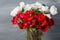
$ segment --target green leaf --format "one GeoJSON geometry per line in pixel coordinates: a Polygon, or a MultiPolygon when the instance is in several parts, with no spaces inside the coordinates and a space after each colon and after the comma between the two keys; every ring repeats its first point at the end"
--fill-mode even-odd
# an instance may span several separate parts
{"type": "Polygon", "coordinates": [[[42,13],[47,14],[49,13],[45,11],[42,13]]]}
{"type": "Polygon", "coordinates": [[[23,21],[21,20],[17,20],[18,23],[23,23],[23,21]]]}
{"type": "Polygon", "coordinates": [[[30,28],[29,31],[32,32],[37,30],[34,28],[30,28]]]}
{"type": "Polygon", "coordinates": [[[22,8],[22,12],[24,12],[24,8],[22,8]]]}
{"type": "Polygon", "coordinates": [[[40,8],[36,9],[35,13],[36,12],[39,13],[40,12],[39,9],[40,8]]]}
{"type": "Polygon", "coordinates": [[[34,28],[31,29],[34,31],[36,31],[36,29],[34,28]]]}
{"type": "Polygon", "coordinates": [[[29,31],[32,32],[32,29],[30,27],[29,31]]]}

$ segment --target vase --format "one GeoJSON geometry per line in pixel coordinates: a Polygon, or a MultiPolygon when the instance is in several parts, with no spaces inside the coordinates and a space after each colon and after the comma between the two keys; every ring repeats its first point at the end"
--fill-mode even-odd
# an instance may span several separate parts
{"type": "Polygon", "coordinates": [[[26,30],[27,34],[26,40],[42,40],[43,33],[39,30],[38,29],[33,31],[32,31],[28,29],[26,30]]]}

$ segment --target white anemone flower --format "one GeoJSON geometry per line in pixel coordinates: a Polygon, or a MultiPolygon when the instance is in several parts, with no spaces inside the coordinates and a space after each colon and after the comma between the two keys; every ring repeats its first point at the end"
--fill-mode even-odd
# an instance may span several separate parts
{"type": "Polygon", "coordinates": [[[50,10],[50,14],[55,15],[57,14],[57,8],[55,6],[51,6],[50,10]]]}
{"type": "Polygon", "coordinates": [[[41,8],[41,12],[42,11],[48,12],[49,11],[49,7],[47,6],[42,6],[41,8]]]}
{"type": "Polygon", "coordinates": [[[43,14],[45,15],[49,18],[51,18],[51,15],[49,14],[43,14]]]}
{"type": "Polygon", "coordinates": [[[10,14],[11,16],[15,16],[17,13],[17,12],[22,10],[23,9],[19,6],[18,5],[15,9],[14,8],[10,14]]]}
{"type": "Polygon", "coordinates": [[[24,11],[31,10],[31,8],[30,4],[26,4],[25,8],[23,9],[26,10],[24,11]]]}
{"type": "Polygon", "coordinates": [[[36,5],[35,4],[31,4],[31,8],[36,9],[37,9],[36,5]]]}
{"type": "Polygon", "coordinates": [[[42,6],[42,4],[38,2],[35,3],[36,8],[41,8],[42,6]]]}
{"type": "Polygon", "coordinates": [[[25,3],[23,2],[21,2],[19,3],[20,7],[25,7],[25,3]]]}

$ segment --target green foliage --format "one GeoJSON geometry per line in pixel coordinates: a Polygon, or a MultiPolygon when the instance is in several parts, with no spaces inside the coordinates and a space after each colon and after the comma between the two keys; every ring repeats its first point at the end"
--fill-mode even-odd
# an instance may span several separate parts
{"type": "Polygon", "coordinates": [[[23,23],[23,21],[21,20],[17,20],[18,23],[23,23]]]}
{"type": "Polygon", "coordinates": [[[39,9],[39,8],[34,11],[38,13],[40,12],[39,9]]]}
{"type": "Polygon", "coordinates": [[[49,13],[45,11],[42,13],[47,14],[49,13]]]}
{"type": "Polygon", "coordinates": [[[22,12],[24,12],[24,8],[22,8],[22,12]]]}

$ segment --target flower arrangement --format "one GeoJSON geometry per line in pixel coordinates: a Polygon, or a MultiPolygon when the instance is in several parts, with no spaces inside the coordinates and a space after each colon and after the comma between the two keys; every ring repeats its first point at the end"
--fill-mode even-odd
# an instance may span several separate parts
{"type": "Polygon", "coordinates": [[[13,24],[17,24],[20,29],[30,29],[30,32],[32,30],[36,31],[34,30],[38,29],[42,32],[46,32],[50,29],[48,28],[52,28],[50,27],[54,25],[54,20],[51,15],[56,15],[57,13],[57,9],[54,5],[50,7],[49,7],[44,4],[40,4],[42,3],[37,2],[33,4],[25,4],[24,2],[20,2],[19,5],[20,6],[18,6],[14,9],[13,10],[10,14],[12,16],[12,20],[11,20],[13,24]]]}

